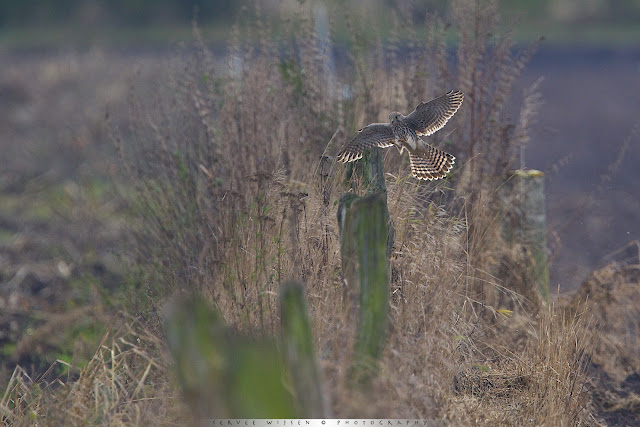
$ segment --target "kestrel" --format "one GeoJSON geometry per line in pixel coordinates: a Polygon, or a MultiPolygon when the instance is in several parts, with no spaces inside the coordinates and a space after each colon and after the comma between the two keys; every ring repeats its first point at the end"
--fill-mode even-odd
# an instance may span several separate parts
{"type": "Polygon", "coordinates": [[[450,171],[455,161],[455,157],[423,141],[419,136],[429,136],[445,126],[449,119],[456,113],[463,101],[464,93],[457,91],[450,91],[445,94],[428,102],[423,102],[412,112],[406,116],[398,112],[391,112],[389,116],[390,123],[373,123],[361,129],[358,133],[337,156],[337,160],[343,162],[351,162],[362,158],[363,152],[373,147],[385,148],[395,145],[401,153],[406,149],[409,153],[410,162],[413,176],[419,179],[430,180],[442,178],[450,171]]]}

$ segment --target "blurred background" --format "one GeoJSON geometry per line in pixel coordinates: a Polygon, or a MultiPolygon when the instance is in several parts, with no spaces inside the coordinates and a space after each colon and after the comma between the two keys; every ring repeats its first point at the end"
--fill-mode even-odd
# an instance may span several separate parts
{"type": "MultiPolygon", "coordinates": [[[[4,49],[73,46],[89,46],[99,42],[113,46],[147,45],[154,42],[162,46],[182,34],[188,36],[190,23],[196,9],[199,24],[215,33],[220,42],[241,10],[255,3],[249,0],[186,0],[138,0],[134,1],[114,0],[27,0],[19,2],[4,0],[0,2],[0,21],[4,49]]],[[[636,0],[499,0],[500,6],[506,21],[517,25],[518,37],[523,40],[543,34],[553,43],[563,43],[585,45],[636,44],[640,14],[640,6],[636,0]]],[[[424,15],[435,13],[446,16],[450,2],[443,0],[414,0],[399,5],[390,0],[326,0],[322,1],[298,0],[265,0],[259,2],[261,11],[266,14],[281,14],[307,3],[333,8],[338,6],[344,10],[366,11],[373,26],[384,33],[389,27],[376,25],[384,22],[389,11],[399,7],[412,9],[415,17],[414,25],[423,23],[424,15]]]]}
{"type": "MultiPolygon", "coordinates": [[[[64,227],[83,228],[74,211],[61,214],[54,203],[78,196],[78,181],[90,186],[98,197],[103,197],[103,180],[113,171],[114,149],[106,128],[106,117],[124,127],[128,122],[123,110],[134,78],[139,89],[162,71],[167,58],[182,41],[192,42],[191,24],[195,16],[204,38],[214,51],[223,54],[234,22],[255,16],[254,2],[229,0],[205,1],[151,0],[27,0],[18,2],[1,0],[0,5],[0,143],[2,158],[0,165],[0,236],[3,244],[23,249],[35,232],[37,239],[65,240],[64,227]],[[31,194],[35,208],[22,197],[31,194]]],[[[639,141],[637,133],[640,113],[640,3],[636,0],[501,0],[503,21],[521,46],[545,38],[518,81],[514,105],[534,82],[542,78],[539,88],[543,101],[534,131],[522,157],[523,166],[546,172],[549,244],[552,255],[552,287],[569,292],[614,251],[640,236],[639,141]]],[[[372,36],[388,37],[387,14],[399,5],[391,0],[320,1],[270,0],[257,3],[263,19],[285,15],[306,2],[318,11],[357,10],[357,16],[368,16],[372,36]]],[[[93,226],[89,223],[81,234],[85,240],[62,244],[65,253],[101,253],[117,245],[116,231],[110,234],[111,245],[91,239],[93,226]]],[[[406,2],[416,19],[406,24],[421,33],[425,14],[447,15],[448,2],[443,0],[406,2]]],[[[0,279],[9,280],[25,253],[21,250],[6,252],[0,259],[0,279]]],[[[342,22],[329,22],[335,29],[334,55],[339,73],[341,44],[346,37],[342,22]]],[[[57,242],[40,249],[42,259],[60,250],[57,242]]],[[[109,263],[96,254],[96,268],[108,270],[109,263]]],[[[60,262],[72,267],[73,257],[60,262]]]]}

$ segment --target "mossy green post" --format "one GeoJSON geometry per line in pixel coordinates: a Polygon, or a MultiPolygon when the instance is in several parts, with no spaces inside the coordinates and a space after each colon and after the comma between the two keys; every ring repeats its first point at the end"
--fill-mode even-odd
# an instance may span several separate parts
{"type": "MultiPolygon", "coordinates": [[[[347,163],[346,168],[345,185],[351,187],[355,191],[358,185],[354,185],[354,180],[359,181],[366,190],[367,195],[379,193],[384,196],[385,209],[388,228],[388,233],[386,249],[387,257],[391,256],[395,231],[394,227],[389,215],[387,205],[387,192],[384,174],[384,158],[383,149],[375,147],[363,152],[363,157],[358,161],[347,163]]],[[[354,193],[346,193],[344,197],[354,193]]],[[[341,198],[340,205],[344,204],[341,198]]]]}
{"type": "Polygon", "coordinates": [[[384,175],[384,165],[383,150],[379,148],[372,148],[364,152],[362,158],[358,161],[347,163],[346,177],[347,181],[355,176],[360,177],[367,190],[367,194],[382,193],[387,193],[384,175]]]}
{"type": "Polygon", "coordinates": [[[296,398],[302,418],[325,418],[326,414],[321,388],[320,377],[318,370],[309,319],[307,313],[303,287],[299,284],[294,282],[284,283],[280,290],[281,340],[281,348],[284,358],[286,367],[291,377],[296,398]]]}
{"type": "Polygon", "coordinates": [[[547,302],[549,297],[549,277],[547,251],[545,202],[544,201],[544,173],[537,170],[516,170],[511,173],[502,189],[502,202],[507,211],[503,228],[503,235],[508,244],[523,244],[529,254],[528,279],[534,282],[542,298],[547,302]]]}
{"type": "Polygon", "coordinates": [[[362,159],[347,165],[346,182],[355,191],[359,186],[353,184],[359,181],[367,196],[363,198],[353,193],[346,193],[341,197],[337,213],[340,237],[343,278],[352,291],[359,291],[359,313],[353,364],[349,373],[353,384],[364,386],[377,373],[378,361],[382,354],[387,336],[389,308],[389,259],[392,251],[394,230],[387,207],[387,193],[384,175],[384,163],[383,152],[379,147],[364,151],[362,159]]]}
{"type": "Polygon", "coordinates": [[[387,334],[389,309],[389,260],[387,256],[387,241],[388,233],[387,220],[388,214],[385,197],[382,193],[375,193],[363,198],[354,197],[348,194],[342,197],[338,215],[341,233],[340,237],[343,274],[348,286],[354,290],[359,289],[360,303],[353,365],[350,372],[352,380],[357,384],[367,383],[377,371],[377,361],[381,357],[387,334]]]}
{"type": "Polygon", "coordinates": [[[295,418],[299,416],[291,393],[287,390],[282,380],[284,373],[281,357],[273,341],[257,342],[246,337],[235,335],[225,326],[222,317],[201,298],[192,297],[174,303],[170,308],[168,316],[167,333],[170,348],[175,360],[179,379],[186,399],[197,417],[212,418],[295,418]]]}

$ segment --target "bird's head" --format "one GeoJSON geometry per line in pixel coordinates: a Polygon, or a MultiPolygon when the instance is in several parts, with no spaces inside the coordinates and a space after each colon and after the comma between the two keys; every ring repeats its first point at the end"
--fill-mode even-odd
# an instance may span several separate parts
{"type": "Polygon", "coordinates": [[[404,117],[401,113],[397,112],[393,112],[389,114],[389,119],[391,123],[396,123],[404,119],[404,117]]]}

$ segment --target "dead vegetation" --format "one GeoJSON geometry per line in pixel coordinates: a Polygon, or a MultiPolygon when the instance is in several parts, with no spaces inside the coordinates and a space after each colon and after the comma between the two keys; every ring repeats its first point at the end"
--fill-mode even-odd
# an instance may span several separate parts
{"type": "Polygon", "coordinates": [[[168,294],[196,292],[209,298],[232,328],[257,336],[273,336],[278,325],[277,296],[279,285],[289,279],[303,280],[326,392],[334,417],[440,418],[455,424],[556,425],[598,424],[592,414],[586,373],[596,338],[583,308],[566,311],[552,303],[531,311],[522,296],[500,286],[503,278],[495,276],[503,251],[499,214],[491,209],[493,193],[524,143],[537,100],[534,89],[524,101],[519,117],[509,117],[505,107],[514,80],[532,52],[529,48],[516,55],[509,34],[501,34],[495,2],[457,1],[453,7],[452,28],[445,24],[450,18],[429,17],[427,43],[414,34],[400,42],[402,16],[395,17],[396,37],[387,44],[367,44],[349,16],[345,22],[351,34],[350,57],[342,78],[326,71],[326,45],[305,8],[290,23],[293,36],[284,45],[271,38],[268,21],[236,26],[224,62],[212,55],[194,27],[196,49],[180,52],[169,66],[171,76],[156,87],[155,97],[141,98],[131,91],[131,128],[113,131],[126,179],[128,201],[136,215],[130,226],[150,304],[136,308],[144,322],[125,316],[117,332],[106,336],[88,366],[50,385],[30,378],[17,367],[2,400],[3,419],[14,424],[72,419],[76,423],[135,424],[187,421],[163,342],[162,308],[168,294]],[[345,187],[343,171],[331,158],[359,125],[374,120],[382,121],[389,110],[409,111],[419,102],[452,87],[468,94],[460,114],[433,141],[456,153],[459,166],[452,179],[425,185],[408,178],[408,165],[394,153],[387,154],[386,163],[389,210],[396,231],[392,257],[391,330],[380,374],[366,397],[348,388],[345,372],[353,348],[354,298],[341,280],[335,209],[345,187]],[[457,61],[454,65],[445,40],[451,30],[458,36],[457,61]],[[244,43],[239,34],[258,33],[261,43],[244,43]],[[372,399],[380,404],[363,405],[372,399]]]}
{"type": "Polygon", "coordinates": [[[38,378],[31,378],[23,368],[17,367],[7,385],[0,404],[3,423],[10,425],[32,425],[42,423],[53,425],[103,424],[108,425],[157,425],[172,419],[188,420],[188,414],[183,411],[179,399],[167,380],[170,362],[163,350],[164,344],[159,338],[151,334],[135,319],[127,315],[121,315],[112,320],[113,331],[104,336],[97,350],[86,366],[79,368],[59,360],[38,378]],[[52,382],[46,380],[50,371],[54,370],[60,364],[68,368],[67,374],[52,382]]]}

